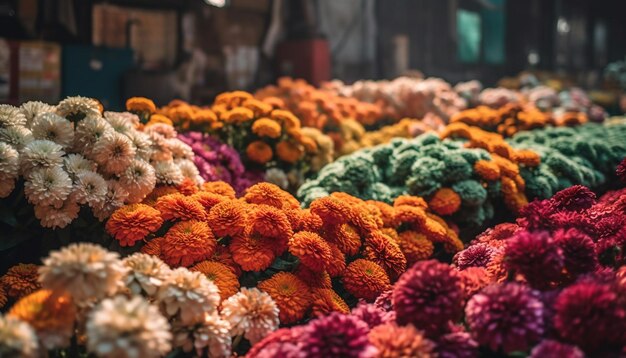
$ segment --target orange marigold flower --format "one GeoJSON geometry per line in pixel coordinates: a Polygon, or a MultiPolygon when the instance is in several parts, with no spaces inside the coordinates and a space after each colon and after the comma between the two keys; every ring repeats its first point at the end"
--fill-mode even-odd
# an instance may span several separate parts
{"type": "Polygon", "coordinates": [[[388,276],[384,269],[374,262],[366,259],[357,259],[348,265],[343,275],[343,284],[347,291],[357,298],[361,298],[368,301],[372,301],[385,291],[391,289],[390,281],[388,276]]]}
{"type": "Polygon", "coordinates": [[[474,169],[479,176],[484,179],[490,181],[497,180],[501,174],[499,166],[495,163],[491,161],[483,160],[478,160],[474,165],[474,169]]]}
{"type": "Polygon", "coordinates": [[[311,303],[311,294],[308,285],[292,273],[280,272],[268,279],[259,283],[258,288],[269,294],[276,303],[279,309],[279,319],[282,324],[289,324],[294,323],[303,318],[311,303]]]}
{"type": "Polygon", "coordinates": [[[177,186],[177,190],[182,194],[188,196],[192,195],[198,192],[198,187],[195,181],[190,178],[184,178],[182,182],[177,186]]]}
{"type": "Polygon", "coordinates": [[[298,139],[299,143],[303,145],[307,153],[316,153],[318,150],[318,145],[316,141],[312,138],[305,135],[298,139]]]}
{"type": "Polygon", "coordinates": [[[424,223],[420,228],[420,231],[426,235],[431,241],[436,242],[446,242],[448,238],[447,235],[447,226],[445,222],[441,223],[440,218],[435,218],[435,215],[428,215],[424,223]]]}
{"type": "Polygon", "coordinates": [[[373,234],[366,238],[363,251],[363,256],[368,259],[376,263],[385,270],[391,280],[395,281],[400,275],[406,271],[407,265],[407,261],[405,256],[398,245],[380,232],[374,232],[373,234]]]}
{"type": "Polygon", "coordinates": [[[326,269],[331,277],[337,277],[341,276],[344,272],[346,268],[346,258],[344,253],[339,249],[337,245],[330,243],[329,245],[331,249],[332,256],[332,260],[330,266],[326,269]]]}
{"type": "Polygon", "coordinates": [[[252,99],[248,99],[243,103],[243,107],[247,108],[253,111],[255,115],[255,116],[259,117],[269,115],[270,113],[273,109],[271,105],[267,103],[265,103],[259,100],[251,98],[252,99]]]}
{"type": "Polygon", "coordinates": [[[288,241],[293,234],[290,222],[284,212],[268,205],[256,205],[249,216],[249,224],[244,233],[249,236],[260,236],[273,239],[271,241],[275,254],[280,256],[287,248],[288,241]]]}
{"type": "Polygon", "coordinates": [[[423,198],[415,196],[411,196],[404,195],[397,197],[394,201],[394,207],[406,206],[410,206],[417,207],[425,209],[429,207],[428,206],[426,202],[423,198]]]}
{"type": "Polygon", "coordinates": [[[303,210],[297,209],[299,210],[292,210],[293,212],[297,212],[299,216],[299,220],[295,226],[292,224],[294,231],[306,231],[317,232],[321,230],[323,223],[320,217],[312,212],[308,209],[303,210]]]}
{"type": "Polygon", "coordinates": [[[290,141],[281,141],[276,145],[276,149],[277,155],[280,159],[291,164],[295,163],[303,156],[304,152],[300,146],[290,141]]]}
{"type": "Polygon", "coordinates": [[[395,216],[395,220],[399,225],[403,224],[407,224],[414,228],[419,228],[423,226],[427,218],[426,213],[424,209],[420,207],[416,207],[405,205],[401,205],[403,206],[396,207],[395,216]]]}
{"type": "Polygon", "coordinates": [[[275,258],[273,243],[271,239],[263,237],[253,237],[245,235],[238,235],[232,239],[229,247],[233,260],[245,271],[253,271],[258,272],[267,269],[273,262],[275,258]]]}
{"type": "Polygon", "coordinates": [[[261,100],[265,103],[269,105],[274,109],[282,109],[286,107],[286,106],[283,100],[277,97],[268,97],[261,100]]]}
{"type": "Polygon", "coordinates": [[[161,212],[161,217],[165,220],[173,221],[180,220],[206,220],[206,214],[203,207],[199,202],[192,198],[179,193],[164,196],[158,199],[155,208],[161,212]]]}
{"type": "Polygon", "coordinates": [[[161,257],[161,246],[164,239],[163,237],[158,237],[148,241],[145,245],[144,244],[140,250],[140,252],[151,255],[159,257],[161,257]]]}
{"type": "Polygon", "coordinates": [[[298,265],[298,266],[294,273],[298,277],[305,282],[312,288],[332,288],[332,284],[330,274],[326,271],[322,271],[318,272],[310,269],[303,265],[298,265]]]}
{"type": "Polygon", "coordinates": [[[345,314],[349,314],[350,312],[349,306],[344,301],[333,289],[327,288],[318,288],[316,289],[312,289],[312,307],[311,307],[313,316],[319,317],[334,312],[339,312],[345,314]]]}
{"type": "Polygon", "coordinates": [[[383,226],[382,219],[381,220],[377,211],[375,215],[370,214],[369,210],[366,208],[370,207],[366,205],[359,205],[353,207],[349,214],[348,219],[348,223],[354,227],[358,231],[359,235],[364,237],[370,235],[374,231],[378,229],[383,226]]]}
{"type": "Polygon", "coordinates": [[[439,188],[434,194],[428,203],[431,210],[440,215],[451,215],[459,210],[461,205],[461,197],[455,192],[449,188],[439,188]]]}
{"type": "Polygon", "coordinates": [[[223,181],[215,181],[213,182],[206,182],[202,184],[202,190],[207,192],[222,195],[233,199],[236,197],[236,193],[231,185],[223,181]]]}
{"type": "Polygon", "coordinates": [[[386,235],[390,240],[397,243],[398,236],[398,232],[393,228],[384,228],[382,229],[381,230],[382,234],[386,235]]]}
{"type": "Polygon", "coordinates": [[[161,258],[169,265],[174,267],[183,266],[187,267],[199,261],[210,259],[215,251],[217,243],[209,227],[205,222],[193,220],[176,223],[165,235],[161,246],[161,258]]]}
{"type": "Polygon", "coordinates": [[[246,226],[246,216],[245,207],[241,203],[234,200],[224,201],[217,204],[210,209],[207,220],[216,237],[222,237],[229,236],[233,237],[242,233],[246,226]]]}
{"type": "Polygon", "coordinates": [[[340,224],[345,222],[350,213],[350,208],[347,204],[336,198],[328,196],[313,201],[310,206],[310,211],[320,217],[324,224],[324,226],[331,226],[340,224]]]}
{"type": "Polygon", "coordinates": [[[281,134],[281,128],[280,124],[273,120],[265,117],[255,120],[252,126],[252,132],[260,137],[278,138],[281,134]]]}
{"type": "Polygon", "coordinates": [[[126,109],[131,112],[146,112],[151,114],[156,111],[156,107],[155,103],[151,100],[147,98],[141,97],[130,97],[126,102],[126,109]]]}
{"type": "Polygon", "coordinates": [[[348,194],[344,192],[334,192],[329,195],[332,197],[340,200],[351,206],[354,206],[361,205],[366,202],[352,195],[348,194]]]}
{"type": "Polygon", "coordinates": [[[218,245],[215,252],[210,261],[218,262],[223,264],[227,267],[238,277],[241,275],[242,271],[238,264],[234,261],[231,253],[227,247],[219,244],[218,245]]]}
{"type": "Polygon", "coordinates": [[[176,107],[172,108],[167,111],[167,116],[175,123],[188,122],[193,119],[193,112],[188,105],[181,105],[176,107]]]}
{"type": "Polygon", "coordinates": [[[251,120],[255,117],[253,111],[247,108],[241,107],[236,107],[224,113],[222,113],[221,117],[225,122],[230,123],[243,123],[251,120]]]}
{"type": "Polygon", "coordinates": [[[492,153],[492,159],[498,166],[503,176],[512,177],[519,175],[519,169],[518,165],[508,159],[498,155],[492,153]]]}
{"type": "Polygon", "coordinates": [[[289,242],[289,252],[299,259],[302,264],[312,270],[318,272],[324,271],[330,264],[332,259],[330,245],[316,233],[302,231],[292,236],[289,242]]]}
{"type": "Polygon", "coordinates": [[[273,156],[273,152],[271,147],[263,141],[253,141],[247,146],[246,150],[246,154],[249,159],[255,162],[260,164],[264,164],[271,160],[273,156]]]}
{"type": "Polygon", "coordinates": [[[272,119],[282,122],[287,129],[290,130],[299,129],[301,126],[300,120],[291,112],[289,111],[277,109],[277,110],[272,111],[271,116],[272,119]]]}
{"type": "Polygon", "coordinates": [[[118,240],[122,247],[133,246],[137,241],[145,239],[148,234],[155,232],[162,226],[163,220],[159,211],[145,204],[129,204],[115,211],[108,220],[105,227],[108,233],[118,240]]]}
{"type": "Polygon", "coordinates": [[[209,279],[214,282],[217,287],[218,287],[221,299],[224,300],[238,292],[240,285],[237,276],[225,265],[221,263],[212,261],[201,261],[189,269],[192,271],[197,271],[203,273],[209,279]]]}
{"type": "Polygon", "coordinates": [[[209,192],[203,191],[199,191],[190,197],[202,205],[207,215],[213,207],[218,204],[225,201],[231,200],[226,196],[209,192]]]}
{"type": "Polygon", "coordinates": [[[13,299],[18,299],[35,291],[42,287],[38,281],[39,274],[38,273],[38,266],[33,264],[19,264],[10,268],[5,275],[0,278],[0,286],[4,286],[9,297],[13,299]]]}
{"type": "Polygon", "coordinates": [[[242,104],[248,100],[254,98],[250,93],[243,91],[231,91],[233,92],[228,92],[220,94],[216,98],[215,103],[220,104],[226,104],[232,106],[238,106],[242,104]]]}
{"type": "Polygon", "coordinates": [[[398,227],[397,223],[395,220],[395,208],[392,206],[383,202],[370,200],[365,203],[371,205],[376,206],[380,212],[384,227],[398,227]]]}
{"type": "Polygon", "coordinates": [[[405,231],[398,234],[398,244],[401,250],[404,254],[406,258],[408,267],[419,261],[424,260],[432,256],[434,249],[433,243],[427,239],[425,235],[414,231],[405,231]]]}
{"type": "Polygon", "coordinates": [[[178,189],[173,186],[157,186],[142,202],[142,204],[148,205],[153,207],[157,201],[160,197],[172,194],[178,193],[178,189]]]}
{"type": "Polygon", "coordinates": [[[332,243],[336,244],[339,249],[348,256],[352,256],[357,254],[362,244],[360,235],[355,227],[349,224],[342,224],[335,229],[330,232],[329,239],[332,243]]]}
{"type": "Polygon", "coordinates": [[[300,204],[296,198],[276,185],[271,183],[263,182],[254,185],[247,189],[244,198],[248,204],[263,204],[282,209],[300,209],[300,204]]]}
{"type": "Polygon", "coordinates": [[[531,150],[522,149],[516,151],[514,156],[514,160],[519,163],[525,165],[529,167],[534,167],[538,166],[541,162],[541,158],[538,153],[531,150]]]}
{"type": "Polygon", "coordinates": [[[368,336],[370,343],[376,347],[378,351],[377,357],[382,358],[395,358],[406,357],[429,358],[437,357],[435,343],[425,337],[422,331],[417,330],[412,324],[405,326],[399,326],[395,323],[387,323],[377,326],[370,330],[368,336]]]}
{"type": "Polygon", "coordinates": [[[160,123],[165,124],[172,126],[173,124],[172,120],[170,120],[167,116],[160,114],[151,114],[150,119],[146,125],[146,127],[148,127],[152,125],[160,123]]]}

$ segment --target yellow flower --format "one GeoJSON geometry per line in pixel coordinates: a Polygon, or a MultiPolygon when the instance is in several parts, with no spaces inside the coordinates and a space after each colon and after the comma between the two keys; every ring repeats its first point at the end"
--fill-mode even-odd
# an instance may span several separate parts
{"type": "Polygon", "coordinates": [[[142,97],[131,97],[126,102],[126,107],[128,111],[135,112],[146,112],[151,114],[156,111],[156,106],[152,100],[142,97]]]}
{"type": "Polygon", "coordinates": [[[257,135],[261,137],[278,138],[281,134],[281,128],[280,124],[273,120],[269,118],[260,118],[255,121],[252,126],[252,131],[257,135]]]}

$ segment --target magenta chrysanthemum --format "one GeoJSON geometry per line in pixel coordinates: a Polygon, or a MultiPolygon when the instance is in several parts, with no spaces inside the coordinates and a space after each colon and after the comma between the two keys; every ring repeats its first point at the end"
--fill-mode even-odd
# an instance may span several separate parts
{"type": "Polygon", "coordinates": [[[586,187],[581,185],[575,185],[558,192],[550,199],[552,206],[557,210],[577,211],[581,211],[590,207],[595,203],[596,195],[586,187]]]}
{"type": "Polygon", "coordinates": [[[465,332],[454,332],[443,335],[437,342],[436,350],[438,358],[477,358],[479,355],[478,347],[479,347],[478,343],[473,339],[469,333],[465,332]]]}
{"type": "Polygon", "coordinates": [[[377,326],[391,321],[395,319],[395,311],[387,312],[385,311],[374,304],[369,304],[364,302],[360,302],[356,307],[352,309],[351,314],[364,322],[371,328],[373,328],[377,326]]]}
{"type": "Polygon", "coordinates": [[[530,358],[585,358],[584,353],[577,347],[562,343],[552,340],[545,340],[533,348],[529,357],[530,358]]]}
{"type": "Polygon", "coordinates": [[[512,238],[507,241],[507,245],[505,250],[506,262],[507,267],[523,275],[526,279],[533,287],[542,288],[548,287],[553,282],[561,278],[564,263],[563,253],[560,247],[554,243],[554,240],[548,232],[542,231],[532,232],[524,231],[520,231],[512,238]]]}
{"type": "Polygon", "coordinates": [[[626,183],[626,158],[620,162],[620,163],[617,168],[616,173],[618,177],[622,182],[626,183]]]}
{"type": "Polygon", "coordinates": [[[576,275],[594,271],[598,264],[598,262],[595,250],[595,245],[591,237],[576,229],[572,228],[570,229],[558,229],[553,235],[555,243],[562,249],[565,267],[570,275],[576,275]]]}
{"type": "Polygon", "coordinates": [[[366,323],[353,316],[333,312],[329,315],[313,321],[306,326],[300,339],[302,340],[302,350],[306,353],[306,357],[317,358],[335,357],[358,358],[376,357],[377,353],[377,349],[369,343],[368,336],[369,328],[366,323]]]}
{"type": "Polygon", "coordinates": [[[411,323],[417,328],[425,331],[427,335],[434,336],[445,330],[448,321],[456,321],[461,318],[463,310],[463,290],[458,272],[447,264],[440,263],[434,260],[428,260],[417,263],[400,277],[394,288],[393,301],[398,323],[404,325],[411,323]]]}
{"type": "Polygon", "coordinates": [[[468,247],[464,250],[457,253],[454,257],[453,261],[460,271],[470,267],[486,267],[491,260],[494,254],[494,248],[485,243],[478,243],[468,247]]]}
{"type": "Polygon", "coordinates": [[[393,290],[389,290],[384,292],[375,300],[374,304],[378,307],[387,312],[392,311],[393,309],[393,290]]]}
{"type": "Polygon", "coordinates": [[[300,348],[300,337],[304,329],[304,326],[297,326],[292,328],[281,328],[271,333],[254,345],[252,347],[246,355],[246,358],[268,358],[279,357],[276,353],[286,353],[287,350],[289,354],[280,357],[297,358],[306,357],[305,353],[300,348]],[[280,348],[287,345],[286,349],[280,348]]]}
{"type": "Polygon", "coordinates": [[[508,283],[501,285],[493,285],[486,288],[471,298],[465,309],[467,323],[475,339],[482,345],[486,346],[495,351],[501,350],[507,353],[520,350],[525,350],[541,338],[544,331],[543,310],[543,304],[536,293],[526,286],[514,283],[508,283]]]}

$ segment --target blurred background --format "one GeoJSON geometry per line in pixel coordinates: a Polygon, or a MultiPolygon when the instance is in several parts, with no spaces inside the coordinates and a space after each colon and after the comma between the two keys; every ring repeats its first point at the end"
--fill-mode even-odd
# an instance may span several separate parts
{"type": "Polygon", "coordinates": [[[66,96],[79,94],[99,99],[108,109],[121,109],[126,98],[138,95],[152,98],[160,105],[178,97],[193,103],[208,103],[221,91],[236,89],[254,90],[277,80],[281,75],[302,78],[317,86],[334,78],[350,83],[360,79],[390,79],[400,76],[436,76],[453,83],[476,79],[488,86],[519,87],[520,72],[529,71],[543,81],[554,81],[558,86],[574,84],[589,90],[599,101],[614,102],[619,100],[626,78],[623,63],[626,53],[626,23],[623,19],[626,6],[622,0],[247,0],[0,0],[0,103],[18,104],[32,99],[53,103],[66,96]]]}

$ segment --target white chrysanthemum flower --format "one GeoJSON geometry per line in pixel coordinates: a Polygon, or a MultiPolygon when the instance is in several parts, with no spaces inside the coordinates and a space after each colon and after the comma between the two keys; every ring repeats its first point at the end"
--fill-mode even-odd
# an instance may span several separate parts
{"type": "Polygon", "coordinates": [[[103,202],[99,205],[92,208],[93,213],[95,217],[99,219],[99,221],[103,221],[111,215],[114,211],[123,206],[125,202],[129,195],[129,193],[124,186],[115,180],[108,180],[107,183],[107,193],[103,202]]]}
{"type": "Polygon", "coordinates": [[[0,142],[0,179],[13,179],[17,178],[19,170],[19,154],[14,148],[7,144],[0,142]]]}
{"type": "Polygon", "coordinates": [[[161,286],[171,271],[170,267],[165,264],[162,260],[155,256],[142,253],[136,253],[123,260],[124,265],[130,269],[128,274],[125,279],[125,286],[130,290],[132,294],[138,295],[143,294],[149,297],[153,297],[161,286]]]}
{"type": "Polygon", "coordinates": [[[204,183],[204,179],[200,175],[199,171],[193,161],[185,159],[175,160],[175,163],[179,168],[182,174],[185,178],[189,178],[195,181],[198,185],[204,183]]]}
{"type": "Polygon", "coordinates": [[[151,154],[150,161],[156,161],[154,162],[162,161],[166,161],[173,160],[173,156],[171,152],[167,143],[167,139],[161,135],[155,132],[150,132],[152,133],[148,133],[151,143],[151,154]]]}
{"type": "Polygon", "coordinates": [[[35,117],[43,113],[54,113],[57,107],[38,101],[30,101],[24,103],[19,107],[20,111],[25,117],[27,122],[27,126],[33,121],[35,117]]]}
{"type": "Polygon", "coordinates": [[[135,158],[135,149],[129,138],[122,134],[115,132],[109,133],[99,139],[94,146],[92,154],[94,160],[108,173],[118,174],[125,170],[135,158]]]}
{"type": "Polygon", "coordinates": [[[53,229],[58,228],[63,228],[70,224],[74,220],[78,217],[80,211],[80,207],[77,202],[73,199],[71,194],[59,207],[52,205],[35,205],[34,208],[35,217],[40,220],[40,224],[44,227],[53,229]]]}
{"type": "Polygon", "coordinates": [[[78,96],[74,96],[72,97],[68,97],[60,102],[56,107],[56,113],[61,116],[66,118],[73,122],[78,122],[86,118],[93,117],[100,117],[99,103],[95,99],[78,96]]]}
{"type": "Polygon", "coordinates": [[[157,179],[157,184],[170,185],[179,185],[185,178],[182,173],[179,167],[172,161],[163,161],[154,163],[155,174],[157,179]]]}
{"type": "Polygon", "coordinates": [[[43,261],[45,265],[39,268],[40,280],[42,287],[56,291],[67,291],[77,304],[81,305],[93,300],[99,300],[118,291],[119,287],[123,284],[123,279],[127,271],[117,253],[109,251],[97,245],[89,243],[74,243],[58,251],[54,251],[43,261]]]}
{"type": "Polygon", "coordinates": [[[68,174],[59,166],[53,167],[36,169],[31,172],[24,184],[24,192],[29,202],[35,205],[60,207],[72,191],[72,181],[68,174]]]}
{"type": "Polygon", "coordinates": [[[97,171],[97,165],[92,161],[86,158],[80,154],[69,154],[63,158],[63,166],[70,176],[75,180],[79,171],[97,171]]]}
{"type": "Polygon", "coordinates": [[[207,314],[202,322],[194,326],[186,326],[174,325],[173,329],[174,341],[174,346],[182,348],[184,352],[189,353],[195,349],[196,356],[203,357],[230,357],[232,348],[232,339],[230,333],[230,324],[221,318],[216,312],[212,314],[207,314]]]}
{"type": "Polygon", "coordinates": [[[142,201],[154,188],[156,184],[156,177],[154,168],[148,163],[142,160],[134,160],[126,170],[122,174],[120,178],[120,182],[129,193],[127,200],[131,203],[136,203],[142,201]]]}
{"type": "Polygon", "coordinates": [[[89,117],[79,122],[76,126],[74,144],[74,150],[83,153],[86,157],[91,158],[94,146],[97,141],[105,135],[114,131],[110,124],[107,121],[100,117],[89,117]]]}
{"type": "Polygon", "coordinates": [[[18,151],[23,149],[27,145],[33,141],[34,139],[30,130],[25,127],[19,126],[12,126],[14,127],[0,128],[0,141],[8,144],[14,147],[18,151]]]}
{"type": "Polygon", "coordinates": [[[102,205],[106,198],[108,190],[107,183],[101,175],[95,172],[86,170],[82,170],[77,173],[77,177],[74,186],[74,192],[76,201],[80,204],[87,204],[91,207],[98,207],[102,205]]]}
{"type": "Polygon", "coordinates": [[[74,140],[74,125],[66,119],[53,113],[44,113],[37,116],[33,121],[31,127],[32,134],[35,139],[42,140],[50,140],[66,148],[70,148],[73,144],[74,140]]]}
{"type": "Polygon", "coordinates": [[[26,126],[26,117],[21,112],[18,107],[13,106],[5,104],[0,104],[0,128],[4,128],[18,126],[26,126]]]}
{"type": "Polygon", "coordinates": [[[135,148],[136,152],[136,158],[144,160],[149,161],[152,155],[152,142],[147,134],[140,132],[136,130],[133,130],[126,133],[125,134],[131,141],[135,148]]]}
{"type": "Polygon", "coordinates": [[[158,123],[145,127],[144,132],[150,135],[155,135],[160,136],[167,139],[172,138],[176,138],[177,134],[176,130],[170,125],[162,123],[158,123]]]}
{"type": "Polygon", "coordinates": [[[174,160],[193,160],[194,156],[193,150],[190,146],[176,138],[172,138],[170,139],[166,139],[166,144],[170,150],[172,154],[174,160]]]}
{"type": "Polygon", "coordinates": [[[135,125],[139,124],[139,120],[138,116],[128,112],[112,112],[108,111],[104,113],[104,118],[113,128],[117,132],[122,134],[126,134],[130,131],[134,130],[135,125]]]}
{"type": "Polygon", "coordinates": [[[48,140],[35,140],[24,147],[24,148],[20,153],[20,161],[22,173],[27,174],[35,169],[57,167],[61,166],[63,162],[63,157],[65,153],[60,145],[48,140]]]}
{"type": "Polygon", "coordinates": [[[0,198],[5,198],[9,196],[15,187],[15,179],[9,178],[3,178],[5,179],[0,178],[0,198]]]}
{"type": "Polygon", "coordinates": [[[30,325],[18,319],[8,316],[4,316],[0,315],[0,357],[8,357],[31,358],[38,357],[38,341],[35,332],[30,325]]]}
{"type": "Polygon", "coordinates": [[[171,349],[171,343],[172,337],[169,323],[156,307],[140,297],[127,298],[123,296],[116,297],[103,300],[89,315],[86,326],[87,346],[88,351],[99,357],[123,357],[132,358],[161,357],[166,355],[171,349]]]}
{"type": "Polygon", "coordinates": [[[220,301],[219,291],[216,285],[203,274],[199,272],[192,272],[185,268],[181,267],[171,271],[167,278],[160,288],[157,294],[157,299],[163,311],[170,317],[179,316],[182,325],[193,325],[201,322],[206,314],[210,314],[216,311],[220,301]]]}
{"type": "Polygon", "coordinates": [[[266,293],[256,288],[242,288],[240,292],[230,297],[226,300],[222,302],[222,317],[231,323],[231,333],[233,336],[242,335],[253,344],[261,340],[268,334],[278,328],[279,324],[279,310],[273,299],[266,293]]]}
{"type": "Polygon", "coordinates": [[[289,181],[287,175],[283,170],[276,168],[271,168],[266,171],[265,176],[265,181],[272,183],[276,185],[285,190],[289,187],[289,181]]]}

